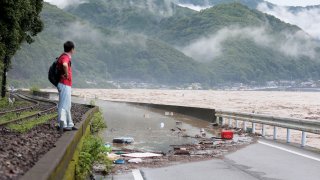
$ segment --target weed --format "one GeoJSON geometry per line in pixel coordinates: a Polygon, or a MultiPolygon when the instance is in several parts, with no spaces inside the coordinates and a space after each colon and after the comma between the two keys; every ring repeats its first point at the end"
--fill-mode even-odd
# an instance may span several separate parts
{"type": "MultiPolygon", "coordinates": [[[[106,153],[111,151],[111,149],[106,147],[105,146],[102,140],[102,139],[97,136],[93,135],[89,135],[84,139],[81,151],[79,155],[79,160],[77,165],[76,166],[76,179],[81,179],[79,180],[86,179],[90,175],[92,167],[94,163],[98,163],[104,165],[105,167],[105,173],[110,173],[111,169],[112,163],[113,162],[108,159],[107,158],[106,153]]],[[[92,121],[91,122],[91,131],[92,133],[96,133],[100,130],[107,127],[106,126],[106,125],[103,117],[101,112],[97,112],[94,116],[92,121]]]]}
{"type": "Polygon", "coordinates": [[[92,121],[91,122],[91,131],[92,133],[96,133],[100,131],[101,129],[106,128],[107,128],[106,124],[103,117],[102,113],[100,111],[96,113],[95,113],[92,121]]]}
{"type": "Polygon", "coordinates": [[[76,170],[76,174],[77,178],[75,179],[85,179],[90,175],[93,163],[97,163],[102,164],[106,167],[105,168],[106,173],[110,173],[112,163],[111,161],[107,159],[106,153],[110,151],[110,149],[106,148],[101,138],[98,137],[93,135],[89,135],[84,139],[82,149],[79,155],[79,159],[76,170]]]}
{"type": "Polygon", "coordinates": [[[19,113],[15,112],[7,113],[2,116],[0,116],[0,120],[1,124],[3,122],[7,122],[11,120],[13,120],[19,118],[27,117],[27,116],[40,112],[38,111],[26,111],[19,113]]]}
{"type": "Polygon", "coordinates": [[[53,114],[49,114],[41,116],[41,117],[30,120],[26,120],[16,124],[9,124],[7,127],[12,130],[17,132],[22,133],[26,132],[30,130],[36,126],[47,122],[48,121],[56,117],[57,115],[57,113],[51,113],[53,114]]]}
{"type": "Polygon", "coordinates": [[[35,86],[32,86],[30,89],[30,91],[32,94],[36,92],[41,92],[39,87],[35,86]]]}
{"type": "Polygon", "coordinates": [[[8,106],[9,104],[8,99],[6,96],[5,98],[1,98],[0,101],[0,108],[4,108],[8,106]]]}

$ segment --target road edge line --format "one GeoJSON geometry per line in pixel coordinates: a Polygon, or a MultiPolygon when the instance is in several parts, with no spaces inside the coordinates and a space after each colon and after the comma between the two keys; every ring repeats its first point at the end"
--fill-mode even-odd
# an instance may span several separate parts
{"type": "Polygon", "coordinates": [[[134,180],[144,180],[141,173],[139,169],[136,169],[132,170],[132,173],[134,177],[134,180]]]}
{"type": "Polygon", "coordinates": [[[264,142],[258,141],[258,143],[271,147],[285,151],[290,153],[304,157],[310,159],[317,161],[319,161],[320,163],[320,159],[315,157],[304,154],[294,151],[281,147],[274,145],[264,142]]]}

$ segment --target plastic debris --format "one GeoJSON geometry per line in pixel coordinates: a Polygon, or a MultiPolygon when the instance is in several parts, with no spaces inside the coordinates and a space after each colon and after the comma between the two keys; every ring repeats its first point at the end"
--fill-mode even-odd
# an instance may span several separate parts
{"type": "Polygon", "coordinates": [[[203,137],[207,136],[206,135],[204,128],[201,128],[200,131],[201,136],[203,137]]]}
{"type": "Polygon", "coordinates": [[[120,138],[115,138],[113,139],[113,143],[119,143],[126,144],[130,144],[134,142],[134,138],[130,137],[118,137],[120,138]]]}
{"type": "Polygon", "coordinates": [[[107,155],[107,158],[112,161],[114,161],[120,158],[120,155],[114,154],[115,153],[111,153],[107,155]]]}
{"type": "Polygon", "coordinates": [[[142,162],[142,159],[140,158],[134,158],[127,161],[130,163],[136,163],[137,164],[142,162]]]}
{"type": "Polygon", "coordinates": [[[123,159],[118,159],[114,161],[114,164],[125,164],[125,160],[123,159]]]}
{"type": "Polygon", "coordinates": [[[111,148],[112,147],[111,144],[107,143],[106,142],[104,146],[107,148],[111,148]]]}
{"type": "Polygon", "coordinates": [[[126,153],[121,151],[117,151],[117,152],[114,153],[118,155],[126,154],[126,153]]]}
{"type": "Polygon", "coordinates": [[[162,155],[163,154],[149,153],[130,153],[126,154],[121,155],[123,156],[136,158],[140,158],[155,157],[161,157],[162,155]]]}
{"type": "Polygon", "coordinates": [[[174,154],[177,155],[190,155],[190,152],[187,150],[177,150],[177,152],[176,150],[174,154]]]}
{"type": "Polygon", "coordinates": [[[252,133],[253,131],[253,129],[248,127],[247,126],[246,133],[252,133]]]}
{"type": "Polygon", "coordinates": [[[164,128],[164,123],[162,121],[160,124],[161,129],[162,128],[164,128]]]}
{"type": "Polygon", "coordinates": [[[165,116],[173,116],[175,114],[172,112],[165,112],[165,116]]]}
{"type": "Polygon", "coordinates": [[[221,138],[226,139],[233,139],[233,135],[234,135],[233,131],[227,130],[222,130],[221,133],[221,138]]]}
{"type": "Polygon", "coordinates": [[[209,123],[213,126],[218,126],[220,124],[216,123],[209,123]]]}

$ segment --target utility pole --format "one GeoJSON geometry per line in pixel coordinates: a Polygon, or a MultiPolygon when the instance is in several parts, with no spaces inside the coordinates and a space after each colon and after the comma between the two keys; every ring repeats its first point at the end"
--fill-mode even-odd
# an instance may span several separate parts
{"type": "Polygon", "coordinates": [[[1,93],[1,97],[4,98],[6,94],[6,87],[7,73],[9,65],[9,56],[6,55],[4,59],[4,67],[2,77],[1,93]]]}

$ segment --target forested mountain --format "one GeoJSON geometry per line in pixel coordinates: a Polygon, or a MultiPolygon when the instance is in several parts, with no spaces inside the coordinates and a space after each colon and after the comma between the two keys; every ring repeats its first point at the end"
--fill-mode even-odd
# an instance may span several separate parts
{"type": "Polygon", "coordinates": [[[88,0],[87,2],[61,10],[54,6],[45,4],[42,14],[46,29],[36,38],[36,42],[31,45],[24,45],[13,61],[13,68],[10,72],[11,82],[18,85],[25,85],[36,84],[42,86],[49,86],[46,76],[49,65],[62,50],[62,43],[66,40],[73,39],[76,43],[76,52],[73,64],[75,75],[75,86],[80,87],[92,87],[94,82],[96,87],[107,87],[110,80],[145,82],[164,84],[202,83],[211,86],[226,82],[248,82],[252,81],[263,82],[267,80],[320,79],[319,44],[306,34],[299,27],[285,23],[274,17],[249,8],[238,3],[223,4],[198,12],[177,5],[168,0],[88,0]]]}
{"type": "Polygon", "coordinates": [[[233,3],[235,2],[240,3],[254,9],[261,3],[265,2],[269,4],[267,5],[272,5],[272,4],[267,2],[263,0],[177,0],[178,3],[182,3],[191,4],[202,6],[212,6],[222,4],[228,4],[233,3]]]}
{"type": "MultiPolygon", "coordinates": [[[[212,6],[222,4],[228,4],[236,2],[236,3],[240,3],[253,9],[256,9],[260,3],[266,3],[269,7],[273,8],[272,7],[276,6],[276,5],[264,0],[176,0],[177,3],[186,4],[191,4],[201,6],[212,6]]],[[[298,6],[288,6],[289,9],[293,11],[308,9],[316,8],[320,8],[320,2],[319,5],[309,6],[304,7],[298,6]]]]}
{"type": "Polygon", "coordinates": [[[55,59],[63,50],[62,45],[65,41],[71,39],[76,42],[76,53],[73,59],[74,77],[75,87],[81,87],[95,86],[98,87],[108,87],[107,81],[114,80],[160,83],[165,84],[187,83],[194,82],[206,82],[208,78],[206,67],[183,54],[183,53],[163,42],[151,39],[142,34],[131,33],[115,30],[108,29],[107,26],[100,26],[90,23],[61,10],[54,6],[45,3],[42,15],[43,20],[45,23],[45,30],[38,36],[33,44],[25,44],[13,59],[12,71],[10,71],[11,83],[17,86],[33,84],[40,86],[50,86],[46,76],[48,68],[55,59]]]}

